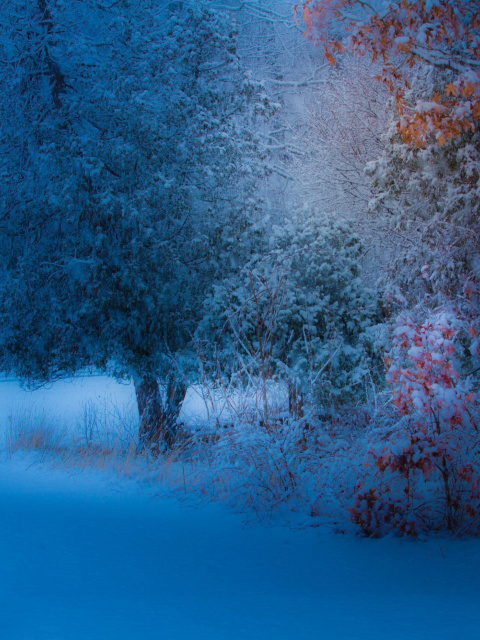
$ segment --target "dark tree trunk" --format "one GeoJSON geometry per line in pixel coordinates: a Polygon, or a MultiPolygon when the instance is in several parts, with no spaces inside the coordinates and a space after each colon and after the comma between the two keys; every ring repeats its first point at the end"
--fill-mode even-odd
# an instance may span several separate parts
{"type": "Polygon", "coordinates": [[[139,445],[141,449],[151,449],[156,446],[157,450],[164,441],[167,447],[173,444],[167,440],[170,438],[163,433],[163,406],[160,388],[155,378],[135,378],[134,382],[137,402],[140,420],[139,433],[139,445]]]}
{"type": "Polygon", "coordinates": [[[289,411],[290,415],[296,419],[304,418],[304,406],[303,397],[296,384],[290,381],[288,383],[288,395],[289,411]]]}
{"type": "Polygon", "coordinates": [[[176,435],[177,419],[186,394],[187,386],[183,381],[178,381],[173,377],[169,377],[167,387],[165,404],[162,398],[162,394],[156,378],[148,377],[139,378],[135,377],[134,383],[140,420],[139,435],[139,444],[140,448],[158,452],[163,448],[171,449],[176,441],[176,435]]]}
{"type": "MultiPolygon", "coordinates": [[[[66,79],[57,62],[52,58],[49,46],[49,39],[47,39],[44,49],[45,58],[49,71],[51,79],[51,88],[53,101],[56,108],[60,109],[62,105],[61,95],[66,91],[66,79]]],[[[46,35],[51,36],[53,29],[53,20],[46,0],[38,0],[38,4],[39,10],[42,16],[42,23],[46,30],[46,35]]]]}
{"type": "Polygon", "coordinates": [[[166,392],[165,415],[166,425],[169,430],[176,435],[177,420],[187,391],[187,386],[184,380],[179,379],[171,375],[168,379],[166,392]]]}

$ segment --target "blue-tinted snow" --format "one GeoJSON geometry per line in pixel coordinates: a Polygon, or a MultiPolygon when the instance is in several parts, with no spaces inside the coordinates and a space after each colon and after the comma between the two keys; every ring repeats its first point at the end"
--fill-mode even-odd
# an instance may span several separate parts
{"type": "MultiPolygon", "coordinates": [[[[366,540],[349,535],[334,535],[326,528],[299,530],[256,524],[245,527],[241,515],[227,513],[219,504],[193,508],[167,497],[157,498],[138,494],[133,484],[92,472],[69,471],[36,463],[27,455],[2,456],[0,463],[0,564],[0,639],[5,640],[241,640],[385,640],[415,639],[430,640],[480,639],[480,543],[476,540],[446,540],[414,541],[398,539],[366,540]]],[[[100,378],[95,391],[103,392],[100,378]]]]}

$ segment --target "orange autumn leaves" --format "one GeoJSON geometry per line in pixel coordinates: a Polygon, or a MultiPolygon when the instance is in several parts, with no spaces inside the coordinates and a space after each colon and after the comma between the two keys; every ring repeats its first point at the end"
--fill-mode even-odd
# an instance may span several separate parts
{"type": "Polygon", "coordinates": [[[369,55],[373,61],[380,61],[381,73],[378,77],[389,89],[394,97],[399,116],[398,129],[407,143],[421,146],[433,136],[440,145],[466,131],[473,130],[480,119],[480,14],[477,0],[395,0],[383,11],[377,11],[369,4],[359,0],[308,0],[294,7],[297,17],[303,20],[306,36],[323,46],[326,57],[334,65],[337,54],[348,49],[357,55],[369,55]],[[426,101],[409,97],[411,69],[420,63],[426,67],[439,69],[447,80],[426,101]],[[344,26],[348,38],[337,33],[340,24],[344,26]]]}

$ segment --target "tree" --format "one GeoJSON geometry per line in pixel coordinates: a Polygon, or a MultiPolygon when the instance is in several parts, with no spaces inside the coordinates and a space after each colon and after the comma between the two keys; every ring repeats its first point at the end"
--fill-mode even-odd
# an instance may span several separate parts
{"type": "Polygon", "coordinates": [[[199,318],[203,299],[212,284],[240,266],[256,240],[255,225],[262,225],[255,181],[266,174],[265,154],[255,133],[256,124],[276,111],[259,82],[254,82],[237,55],[237,32],[228,19],[205,3],[191,2],[157,4],[148,0],[137,3],[80,2],[73,5],[55,0],[28,3],[13,2],[2,9],[1,29],[3,85],[2,116],[3,183],[1,189],[2,217],[1,345],[2,365],[28,381],[48,380],[89,366],[134,379],[141,420],[140,439],[145,446],[174,443],[176,417],[186,389],[186,373],[192,365],[189,344],[199,318]],[[167,383],[166,399],[162,397],[156,377],[161,376],[167,383]]]}
{"type": "Polygon", "coordinates": [[[308,103],[317,92],[323,88],[326,82],[326,72],[329,66],[325,59],[301,37],[301,32],[294,19],[290,0],[215,0],[216,5],[226,9],[239,28],[238,49],[242,62],[254,72],[254,77],[262,80],[269,95],[283,107],[267,129],[259,131],[263,144],[270,150],[272,171],[271,176],[263,182],[262,194],[270,219],[277,224],[282,224],[283,219],[289,216],[299,189],[297,173],[294,169],[295,160],[302,162],[305,157],[305,145],[298,138],[297,133],[308,114],[308,103]]]}
{"type": "Polygon", "coordinates": [[[298,170],[303,197],[319,204],[326,210],[333,210],[353,223],[365,209],[370,196],[369,185],[364,172],[366,163],[376,158],[382,149],[382,137],[393,115],[388,105],[388,95],[382,87],[374,85],[374,75],[378,69],[346,54],[337,67],[331,69],[325,84],[310,102],[308,118],[301,133],[301,139],[307,150],[307,157],[300,158],[298,170]]]}
{"type": "Polygon", "coordinates": [[[378,9],[374,5],[356,0],[308,0],[295,7],[302,8],[307,35],[322,43],[326,57],[334,64],[336,54],[349,47],[356,55],[369,55],[373,61],[380,60],[382,68],[379,78],[394,95],[399,116],[398,129],[405,141],[421,147],[432,134],[440,145],[466,131],[472,131],[480,117],[480,17],[476,0],[395,0],[378,9]],[[441,70],[446,74],[445,82],[434,92],[429,101],[421,99],[411,102],[409,72],[419,64],[441,70]],[[343,32],[332,31],[331,22],[343,25],[343,32]]]}
{"type": "Polygon", "coordinates": [[[254,369],[261,378],[287,381],[290,388],[291,409],[299,410],[300,395],[318,404],[322,413],[329,413],[337,405],[362,396],[366,385],[377,378],[377,357],[373,350],[374,329],[380,318],[376,297],[360,280],[360,264],[363,252],[361,242],[346,226],[327,221],[317,212],[299,212],[291,222],[274,229],[269,248],[265,255],[255,257],[239,274],[216,288],[215,296],[209,301],[208,329],[207,338],[216,340],[228,373],[236,368],[242,371],[254,369]]]}
{"type": "Polygon", "coordinates": [[[384,145],[383,136],[394,115],[387,90],[373,80],[378,71],[378,65],[367,64],[365,60],[346,54],[339,59],[337,66],[329,69],[328,80],[309,102],[309,112],[297,134],[305,153],[297,161],[295,171],[299,201],[308,203],[316,209],[345,222],[361,239],[365,247],[366,258],[362,265],[363,279],[371,284],[375,283],[382,268],[388,260],[391,235],[387,232],[381,216],[372,217],[368,211],[368,203],[371,197],[371,178],[365,174],[365,165],[379,157],[384,145]]]}
{"type": "MultiPolygon", "coordinates": [[[[479,483],[480,479],[478,424],[478,392],[471,378],[461,376],[458,367],[461,357],[462,345],[459,336],[471,323],[465,315],[452,313],[450,308],[425,313],[425,309],[417,308],[399,315],[393,329],[392,347],[386,357],[387,379],[392,388],[394,401],[402,419],[369,449],[364,465],[363,477],[356,483],[354,504],[350,511],[352,519],[367,536],[380,536],[392,532],[410,535],[437,529],[478,533],[480,501],[479,483]]],[[[478,344],[475,332],[469,332],[470,347],[478,362],[478,344]]]]}
{"type": "Polygon", "coordinates": [[[478,130],[474,133],[466,132],[442,145],[431,143],[419,148],[407,144],[392,130],[385,140],[383,153],[367,167],[372,180],[372,196],[368,207],[372,213],[384,217],[393,237],[397,238],[397,249],[388,273],[388,279],[401,287],[410,300],[427,297],[431,304],[443,304],[446,297],[456,304],[464,297],[464,289],[468,282],[472,286],[478,283],[480,254],[479,237],[479,203],[478,192],[480,160],[480,140],[478,130]]]}
{"type": "Polygon", "coordinates": [[[370,162],[366,170],[373,183],[373,195],[369,207],[370,211],[382,216],[397,242],[396,260],[391,271],[391,279],[419,295],[428,295],[438,303],[438,293],[453,299],[462,296],[466,284],[478,282],[478,188],[479,184],[478,121],[480,117],[480,23],[476,3],[463,1],[407,2],[390,2],[386,8],[375,10],[374,6],[349,0],[330,1],[302,3],[308,34],[323,43],[327,57],[335,63],[334,55],[347,48],[359,55],[368,55],[381,69],[379,77],[395,97],[397,112],[395,130],[388,130],[384,140],[384,148],[377,159],[370,162]],[[342,34],[329,32],[325,21],[328,15],[345,27],[342,34]]]}

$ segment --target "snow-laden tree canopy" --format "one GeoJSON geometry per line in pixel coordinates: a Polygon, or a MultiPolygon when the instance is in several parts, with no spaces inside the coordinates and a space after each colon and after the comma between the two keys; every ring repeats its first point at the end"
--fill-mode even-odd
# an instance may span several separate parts
{"type": "Polygon", "coordinates": [[[188,360],[188,344],[199,318],[203,298],[213,282],[242,265],[263,224],[255,183],[268,172],[265,152],[255,129],[276,111],[263,86],[242,66],[237,51],[237,29],[228,16],[214,11],[208,3],[90,2],[67,3],[57,0],[3,4],[0,16],[2,147],[1,337],[2,364],[26,379],[46,379],[90,365],[145,379],[170,373],[188,360]]]}

